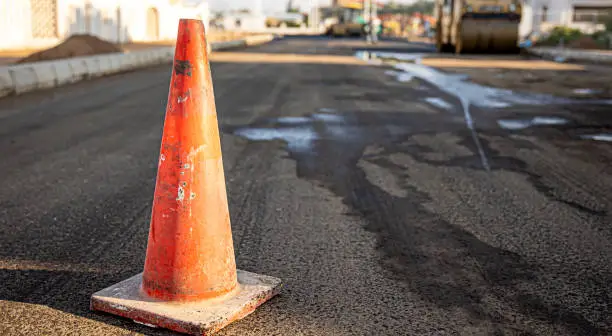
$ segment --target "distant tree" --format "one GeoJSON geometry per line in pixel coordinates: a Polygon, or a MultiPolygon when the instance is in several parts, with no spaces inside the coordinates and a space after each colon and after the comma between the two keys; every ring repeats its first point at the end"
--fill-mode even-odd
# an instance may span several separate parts
{"type": "Polygon", "coordinates": [[[604,16],[603,18],[603,22],[606,29],[606,31],[611,32],[612,34],[612,11],[607,11],[604,16]]]}

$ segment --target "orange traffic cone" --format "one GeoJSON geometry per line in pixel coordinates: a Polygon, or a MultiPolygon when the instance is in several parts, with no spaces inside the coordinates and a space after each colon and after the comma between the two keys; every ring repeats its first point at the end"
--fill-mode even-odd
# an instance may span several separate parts
{"type": "Polygon", "coordinates": [[[160,155],[144,272],[94,294],[91,300],[91,309],[126,317],[140,323],[196,335],[208,335],[251,313],[260,305],[278,293],[282,280],[236,269],[215,104],[204,29],[201,20],[180,20],[160,155]]]}

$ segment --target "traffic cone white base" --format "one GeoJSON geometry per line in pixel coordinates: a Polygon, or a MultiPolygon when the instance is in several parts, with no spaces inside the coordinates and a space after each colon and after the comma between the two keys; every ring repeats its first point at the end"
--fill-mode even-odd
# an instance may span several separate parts
{"type": "Polygon", "coordinates": [[[193,335],[210,335],[231,323],[248,315],[266,301],[278,294],[282,286],[281,280],[273,277],[237,270],[238,287],[235,291],[218,298],[192,302],[181,302],[163,301],[148,297],[141,291],[142,273],[93,294],[91,301],[91,309],[117,315],[151,327],[158,327],[193,335]]]}

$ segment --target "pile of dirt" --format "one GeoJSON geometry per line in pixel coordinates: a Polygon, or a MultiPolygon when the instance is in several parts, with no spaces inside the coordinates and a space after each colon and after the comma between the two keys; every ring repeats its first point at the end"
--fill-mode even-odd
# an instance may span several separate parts
{"type": "Polygon", "coordinates": [[[73,35],[68,38],[58,45],[52,48],[40,51],[32,54],[16,62],[18,63],[24,63],[45,61],[70,58],[74,57],[95,55],[120,52],[124,51],[119,46],[91,35],[84,34],[82,35],[73,35]]]}

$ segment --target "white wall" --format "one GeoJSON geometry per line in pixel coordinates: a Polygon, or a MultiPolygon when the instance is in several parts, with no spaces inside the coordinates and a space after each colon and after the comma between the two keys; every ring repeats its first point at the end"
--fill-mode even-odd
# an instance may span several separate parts
{"type": "Polygon", "coordinates": [[[8,48],[14,45],[22,45],[24,41],[29,41],[32,39],[31,28],[31,23],[30,6],[28,1],[0,0],[0,48],[8,48]]]}
{"type": "Polygon", "coordinates": [[[603,29],[602,25],[595,25],[587,23],[579,23],[573,22],[573,6],[612,6],[612,0],[526,0],[524,6],[523,20],[521,24],[521,37],[533,30],[538,31],[547,30],[551,27],[563,25],[579,29],[587,33],[591,33],[595,30],[603,29]],[[548,7],[548,13],[546,22],[542,22],[542,10],[544,6],[548,7]]]}
{"type": "Polygon", "coordinates": [[[201,19],[208,30],[210,13],[206,1],[197,7],[189,7],[181,5],[170,5],[168,0],[57,0],[57,28],[58,34],[57,38],[35,39],[32,35],[32,26],[30,0],[0,0],[0,49],[45,48],[56,44],[71,35],[88,33],[113,42],[143,42],[161,40],[175,40],[177,32],[178,23],[181,18],[188,18],[201,19]],[[156,8],[158,15],[158,32],[157,37],[147,32],[147,15],[149,8],[156,8]],[[86,20],[88,12],[90,20],[86,20]],[[88,2],[91,6],[87,7],[88,2]]]}
{"type": "Polygon", "coordinates": [[[117,13],[116,9],[120,5],[122,1],[116,0],[89,0],[90,7],[86,6],[86,1],[80,0],[57,0],[58,20],[58,30],[61,38],[65,38],[71,35],[88,33],[110,41],[118,41],[119,31],[117,13]],[[87,25],[87,15],[90,19],[87,25]]]}
{"type": "Polygon", "coordinates": [[[266,16],[261,15],[229,15],[224,18],[223,23],[225,29],[231,30],[235,29],[244,30],[250,30],[265,29],[266,16]],[[236,24],[236,20],[240,20],[240,28],[236,24]]]}
{"type": "MultiPolygon", "coordinates": [[[[612,1],[610,0],[565,0],[571,6],[575,6],[573,5],[580,6],[610,6],[612,5],[612,1]]],[[[559,0],[559,1],[563,1],[564,0],[559,0]]]]}

